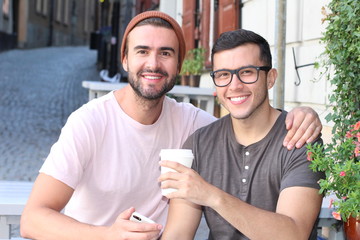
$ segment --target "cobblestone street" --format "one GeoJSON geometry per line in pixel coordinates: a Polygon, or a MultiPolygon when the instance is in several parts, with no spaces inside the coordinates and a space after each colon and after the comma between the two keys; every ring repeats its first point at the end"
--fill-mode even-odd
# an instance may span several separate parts
{"type": "Polygon", "coordinates": [[[88,91],[81,86],[82,80],[98,80],[98,74],[96,67],[96,51],[91,50],[87,47],[53,47],[47,48],[24,50],[13,50],[0,53],[0,180],[15,180],[34,181],[40,168],[52,145],[57,139],[61,129],[70,113],[86,102],[88,98],[88,91]]]}

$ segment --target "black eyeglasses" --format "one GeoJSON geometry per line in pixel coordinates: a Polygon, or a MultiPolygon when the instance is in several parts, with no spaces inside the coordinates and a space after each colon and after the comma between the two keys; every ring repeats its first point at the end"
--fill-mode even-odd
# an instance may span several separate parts
{"type": "Polygon", "coordinates": [[[236,75],[241,82],[245,84],[250,84],[255,83],[258,79],[259,71],[262,70],[267,72],[272,68],[268,66],[246,66],[234,70],[224,69],[222,69],[210,72],[210,76],[212,77],[214,84],[218,87],[224,87],[230,84],[232,80],[234,74],[237,74],[236,75]]]}

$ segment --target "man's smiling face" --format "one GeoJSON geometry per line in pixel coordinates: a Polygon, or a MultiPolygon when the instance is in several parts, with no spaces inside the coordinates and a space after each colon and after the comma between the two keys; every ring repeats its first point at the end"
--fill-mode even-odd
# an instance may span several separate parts
{"type": "Polygon", "coordinates": [[[127,41],[127,54],[123,61],[123,66],[126,71],[128,71],[128,81],[138,95],[146,99],[156,99],[161,97],[167,92],[171,90],[175,84],[177,75],[179,71],[178,66],[179,45],[177,37],[174,31],[171,29],[149,25],[144,25],[142,26],[136,27],[129,33],[127,41]]]}
{"type": "MultiPolygon", "coordinates": [[[[277,76],[275,69],[271,69],[268,73],[264,71],[258,71],[258,79],[255,83],[245,84],[240,81],[236,75],[234,75],[230,84],[224,87],[216,87],[218,97],[221,103],[231,114],[234,119],[248,119],[253,113],[261,111],[262,107],[266,105],[268,101],[268,91],[273,85],[277,76]]],[[[260,48],[254,44],[245,44],[235,48],[218,52],[214,56],[214,61],[213,65],[214,71],[221,69],[228,69],[232,70],[247,66],[262,66],[266,65],[260,60],[260,48]]]]}

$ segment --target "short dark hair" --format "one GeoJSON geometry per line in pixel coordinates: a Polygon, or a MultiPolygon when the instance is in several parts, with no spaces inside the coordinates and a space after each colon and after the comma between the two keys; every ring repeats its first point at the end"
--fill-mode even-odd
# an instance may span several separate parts
{"type": "Polygon", "coordinates": [[[263,61],[266,66],[272,67],[272,58],[269,44],[264,38],[257,34],[251,31],[243,29],[237,29],[239,30],[230,31],[222,33],[215,43],[212,49],[211,58],[213,64],[213,58],[215,53],[225,50],[229,50],[248,43],[256,44],[260,49],[260,57],[261,61],[263,61]]]}

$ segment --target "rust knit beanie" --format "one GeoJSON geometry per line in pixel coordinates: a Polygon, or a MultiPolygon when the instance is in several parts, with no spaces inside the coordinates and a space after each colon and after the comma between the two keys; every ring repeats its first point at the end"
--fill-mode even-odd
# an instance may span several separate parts
{"type": "Polygon", "coordinates": [[[130,21],[125,30],[121,46],[121,59],[124,59],[125,55],[125,50],[126,40],[128,35],[133,28],[140,22],[145,19],[150,18],[159,18],[163,19],[169,23],[172,27],[178,39],[179,43],[179,69],[181,69],[182,64],[185,57],[186,48],[185,43],[183,32],[180,26],[176,21],[175,19],[164,13],[159,11],[148,11],[141,13],[136,16],[130,21]]]}

